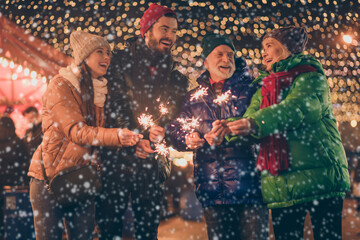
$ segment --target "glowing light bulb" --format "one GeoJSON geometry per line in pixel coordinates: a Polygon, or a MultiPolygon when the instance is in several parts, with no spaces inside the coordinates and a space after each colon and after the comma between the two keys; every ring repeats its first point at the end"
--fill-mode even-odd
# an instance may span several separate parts
{"type": "Polygon", "coordinates": [[[351,36],[349,35],[344,35],[343,38],[344,42],[349,44],[352,43],[352,39],[353,40],[351,36]]]}
{"type": "Polygon", "coordinates": [[[172,162],[177,166],[182,167],[186,167],[188,163],[187,162],[184,158],[179,158],[177,159],[176,159],[172,162]]]}
{"type": "Polygon", "coordinates": [[[24,74],[25,76],[29,76],[30,72],[31,71],[27,68],[24,69],[24,74]]]}
{"type": "Polygon", "coordinates": [[[11,79],[15,81],[18,77],[19,76],[15,73],[13,74],[12,75],[11,79]]]}
{"type": "Polygon", "coordinates": [[[32,71],[30,74],[30,75],[32,78],[36,78],[37,74],[35,71],[32,71]]]}
{"type": "Polygon", "coordinates": [[[357,125],[357,121],[356,120],[352,120],[350,123],[350,124],[352,127],[356,127],[357,125]]]}

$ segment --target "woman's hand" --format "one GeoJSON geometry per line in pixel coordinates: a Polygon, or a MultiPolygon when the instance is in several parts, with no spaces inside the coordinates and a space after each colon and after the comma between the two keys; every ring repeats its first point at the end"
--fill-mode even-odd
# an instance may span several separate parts
{"type": "Polygon", "coordinates": [[[124,129],[120,129],[118,130],[118,134],[120,142],[123,147],[127,147],[136,145],[139,141],[139,140],[143,138],[143,135],[135,133],[135,132],[128,130],[130,129],[125,128],[124,129]]]}
{"type": "Polygon", "coordinates": [[[205,140],[200,138],[200,137],[199,133],[195,132],[193,133],[187,134],[185,138],[185,142],[188,148],[194,150],[200,148],[205,142],[205,140]]]}
{"type": "Polygon", "coordinates": [[[139,143],[137,144],[136,151],[136,156],[143,159],[147,158],[148,155],[152,153],[154,153],[154,151],[152,148],[151,150],[150,141],[145,139],[141,139],[139,143]]]}
{"type": "Polygon", "coordinates": [[[254,122],[252,123],[250,119],[243,118],[232,122],[228,122],[227,125],[231,132],[232,133],[236,135],[238,135],[245,136],[250,134],[251,133],[255,132],[256,128],[256,124],[254,122]]]}

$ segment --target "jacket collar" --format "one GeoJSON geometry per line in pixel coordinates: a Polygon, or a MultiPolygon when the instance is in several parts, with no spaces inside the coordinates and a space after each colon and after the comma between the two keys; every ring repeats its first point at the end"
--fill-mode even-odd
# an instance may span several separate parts
{"type": "MultiPolygon", "coordinates": [[[[107,81],[103,76],[99,79],[92,78],[93,83],[94,95],[94,104],[99,107],[103,107],[106,99],[106,94],[108,93],[107,86],[107,81]]],[[[78,92],[80,94],[81,94],[80,83],[81,74],[79,68],[74,64],[72,64],[65,68],[61,68],[59,71],[59,74],[70,82],[75,88],[78,92]]]]}

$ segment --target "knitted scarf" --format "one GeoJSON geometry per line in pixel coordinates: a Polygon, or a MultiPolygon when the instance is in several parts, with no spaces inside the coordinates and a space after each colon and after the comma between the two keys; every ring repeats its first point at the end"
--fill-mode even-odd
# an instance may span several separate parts
{"type": "MultiPolygon", "coordinates": [[[[279,133],[275,133],[266,137],[261,140],[259,156],[257,162],[257,167],[260,171],[265,170],[274,175],[278,175],[282,171],[289,169],[289,154],[288,143],[284,134],[279,133]]],[[[302,65],[295,67],[288,71],[274,73],[266,77],[262,81],[263,85],[261,90],[262,100],[260,107],[262,109],[281,102],[283,96],[282,95],[283,91],[291,85],[296,77],[302,73],[307,72],[316,72],[315,68],[309,65],[302,65]]]]}
{"type": "MultiPolygon", "coordinates": [[[[108,93],[107,84],[108,80],[103,77],[98,78],[100,79],[92,78],[94,91],[94,104],[99,107],[104,107],[104,105],[106,98],[106,94],[108,93]]],[[[79,93],[81,93],[80,88],[80,82],[79,82],[81,75],[79,68],[79,67],[74,64],[72,64],[64,68],[59,69],[59,74],[68,80],[76,89],[79,93]]]]}

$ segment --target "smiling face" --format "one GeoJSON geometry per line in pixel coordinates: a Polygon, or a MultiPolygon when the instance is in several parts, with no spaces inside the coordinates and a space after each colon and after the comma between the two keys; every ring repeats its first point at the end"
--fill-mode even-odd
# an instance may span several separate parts
{"type": "Polygon", "coordinates": [[[177,37],[176,35],[178,28],[178,24],[176,19],[171,17],[170,17],[163,16],[158,19],[150,29],[146,32],[144,36],[145,38],[145,42],[148,47],[153,50],[159,52],[163,54],[169,54],[171,49],[175,42],[177,37]]]}
{"type": "Polygon", "coordinates": [[[284,59],[285,59],[291,55],[291,52],[287,50],[287,48],[277,40],[274,38],[269,37],[263,40],[262,45],[263,50],[262,51],[262,56],[263,60],[262,61],[263,63],[266,67],[266,71],[271,71],[271,65],[284,59]]]}
{"type": "Polygon", "coordinates": [[[89,55],[85,61],[89,68],[90,68],[92,77],[95,78],[101,77],[101,76],[105,75],[109,66],[110,62],[111,53],[109,49],[105,48],[98,48],[89,55]]]}
{"type": "Polygon", "coordinates": [[[206,58],[204,62],[204,65],[209,72],[212,80],[216,82],[227,79],[231,77],[235,71],[235,61],[234,59],[235,53],[229,46],[225,45],[220,45],[213,49],[213,50],[206,58]]]}

